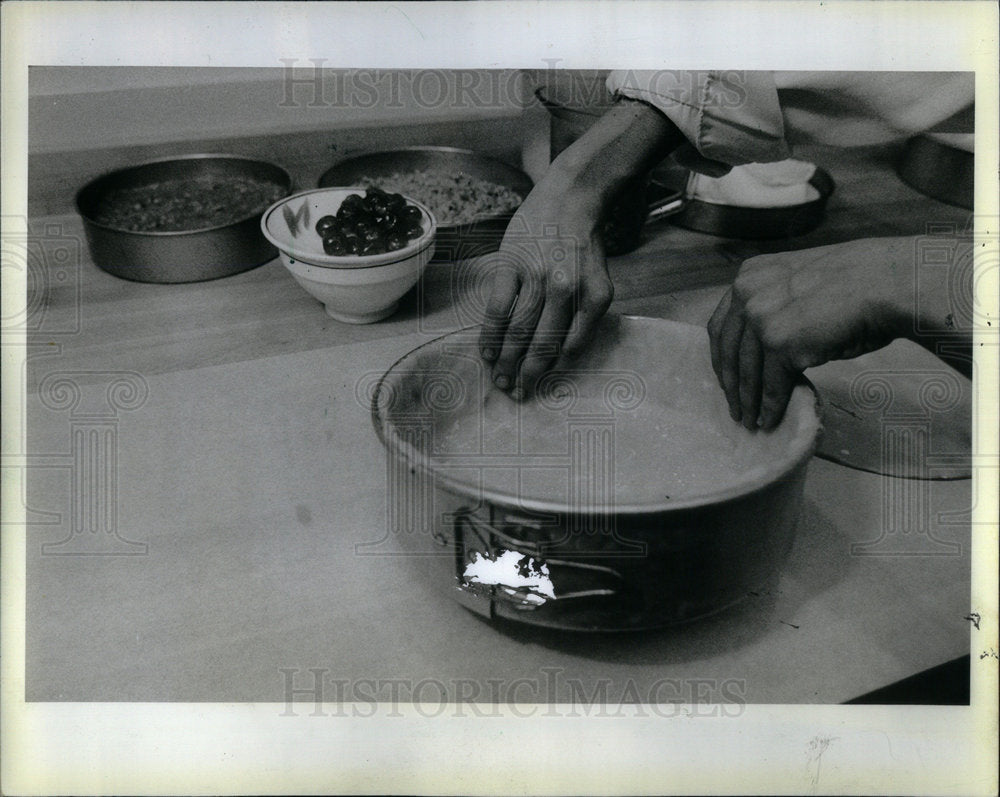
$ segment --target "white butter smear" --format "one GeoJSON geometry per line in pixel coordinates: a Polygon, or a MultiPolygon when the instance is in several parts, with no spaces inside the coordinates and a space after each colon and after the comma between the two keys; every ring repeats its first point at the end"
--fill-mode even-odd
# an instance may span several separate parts
{"type": "Polygon", "coordinates": [[[544,563],[538,563],[530,556],[511,550],[505,550],[493,560],[474,551],[471,560],[466,566],[463,574],[466,581],[485,585],[502,586],[520,590],[526,589],[531,591],[523,595],[524,599],[540,605],[548,598],[555,599],[554,587],[549,576],[549,567],[544,563]]]}

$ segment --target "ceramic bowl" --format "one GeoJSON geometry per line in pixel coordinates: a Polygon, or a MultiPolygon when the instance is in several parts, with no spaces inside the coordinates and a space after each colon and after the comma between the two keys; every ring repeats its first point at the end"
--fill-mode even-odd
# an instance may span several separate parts
{"type": "Polygon", "coordinates": [[[397,309],[400,300],[417,282],[434,252],[437,225],[433,215],[421,204],[409,198],[407,203],[421,210],[424,234],[412,240],[403,249],[372,255],[328,255],[323,250],[321,238],[315,229],[315,222],[325,215],[335,215],[342,202],[351,194],[365,194],[365,189],[357,187],[315,189],[295,194],[272,205],[262,216],[261,225],[264,235],[278,250],[281,261],[301,287],[325,305],[327,314],[342,322],[357,324],[373,323],[389,316],[397,309]]]}

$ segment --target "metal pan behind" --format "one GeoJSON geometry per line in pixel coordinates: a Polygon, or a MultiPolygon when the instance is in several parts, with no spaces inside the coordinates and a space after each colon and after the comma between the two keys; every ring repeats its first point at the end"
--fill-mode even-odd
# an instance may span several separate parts
{"type": "MultiPolygon", "coordinates": [[[[388,151],[374,152],[353,156],[339,162],[324,172],[319,181],[319,187],[349,186],[358,184],[366,178],[377,179],[395,174],[426,170],[452,174],[463,173],[471,177],[507,187],[524,199],[534,186],[531,178],[521,170],[500,160],[466,149],[438,146],[417,146],[388,151]]],[[[435,259],[441,261],[461,260],[497,250],[514,212],[485,216],[469,224],[441,224],[439,219],[435,259]]]]}
{"type": "Polygon", "coordinates": [[[288,173],[274,164],[229,154],[193,154],[162,159],[120,169],[100,176],[81,188],[76,197],[77,210],[82,218],[93,261],[102,270],[128,280],[151,283],[182,283],[215,279],[251,269],[276,257],[277,252],[260,231],[260,219],[266,205],[231,222],[208,228],[176,231],[136,231],[112,227],[98,221],[98,209],[103,198],[118,190],[150,186],[167,181],[195,181],[205,178],[235,178],[270,184],[283,196],[290,193],[292,182],[288,173]]]}
{"type": "Polygon", "coordinates": [[[757,240],[789,238],[804,234],[814,229],[822,222],[827,202],[835,187],[832,177],[818,166],[808,182],[819,192],[819,197],[810,202],[786,207],[766,208],[742,207],[704,202],[696,199],[688,199],[681,210],[672,216],[672,222],[681,227],[722,237],[757,240]]]}

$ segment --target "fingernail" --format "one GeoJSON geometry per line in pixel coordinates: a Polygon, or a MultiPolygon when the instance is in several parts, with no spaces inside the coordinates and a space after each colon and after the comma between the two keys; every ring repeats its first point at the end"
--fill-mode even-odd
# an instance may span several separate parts
{"type": "Polygon", "coordinates": [[[503,374],[499,374],[494,377],[494,383],[499,389],[503,390],[507,390],[510,385],[509,377],[503,374]]]}
{"type": "Polygon", "coordinates": [[[763,415],[759,415],[757,419],[756,424],[758,428],[765,428],[765,420],[763,415]]]}
{"type": "Polygon", "coordinates": [[[491,361],[495,359],[496,353],[493,349],[489,348],[484,348],[482,351],[482,357],[487,360],[491,361]]]}
{"type": "Polygon", "coordinates": [[[513,390],[510,395],[513,400],[518,401],[523,401],[525,394],[522,388],[518,387],[513,390]]]}

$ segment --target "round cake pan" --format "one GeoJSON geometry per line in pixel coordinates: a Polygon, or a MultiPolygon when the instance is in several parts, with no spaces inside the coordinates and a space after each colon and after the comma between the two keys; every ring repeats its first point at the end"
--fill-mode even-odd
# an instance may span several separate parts
{"type": "Polygon", "coordinates": [[[482,616],[576,631],[618,631],[667,626],[714,614],[773,582],[791,546],[802,499],[806,470],[820,432],[816,394],[805,380],[796,388],[782,423],[772,432],[751,432],[732,421],[713,373],[704,329],[654,318],[605,317],[590,349],[568,370],[551,372],[539,397],[519,404],[494,388],[478,353],[478,329],[464,329],[420,346],[393,365],[375,387],[372,408],[374,426],[388,453],[389,519],[398,544],[440,589],[482,616]]]}
{"type": "MultiPolygon", "coordinates": [[[[375,179],[388,177],[394,174],[426,170],[455,174],[460,172],[510,189],[524,200],[533,188],[533,181],[523,171],[500,160],[466,149],[438,146],[418,146],[394,150],[360,154],[340,161],[325,172],[319,180],[319,187],[355,186],[367,178],[375,179]]],[[[435,260],[442,261],[462,260],[497,250],[513,214],[513,212],[485,216],[471,223],[445,225],[438,220],[435,260]]]]}
{"type": "Polygon", "coordinates": [[[898,173],[903,181],[921,193],[949,204],[971,210],[974,203],[974,165],[973,137],[968,134],[925,134],[909,139],[898,167],[898,173]]]}
{"type": "Polygon", "coordinates": [[[762,208],[743,207],[711,203],[689,198],[680,211],[671,217],[672,223],[685,228],[722,237],[756,240],[766,240],[788,238],[804,234],[818,227],[824,216],[826,205],[835,188],[833,178],[818,166],[808,182],[818,191],[818,197],[810,202],[786,207],[762,208]]]}
{"type": "Polygon", "coordinates": [[[192,180],[208,177],[243,178],[276,184],[284,197],[291,191],[291,179],[287,172],[274,164],[233,155],[219,154],[194,154],[152,161],[107,173],[86,184],[77,194],[76,205],[82,218],[93,262],[102,270],[128,280],[153,283],[179,283],[203,281],[223,277],[251,269],[277,257],[277,252],[261,233],[260,218],[266,206],[246,217],[224,225],[191,231],[161,231],[139,232],[107,226],[96,221],[97,210],[102,199],[115,190],[144,187],[168,180],[192,180]]]}

